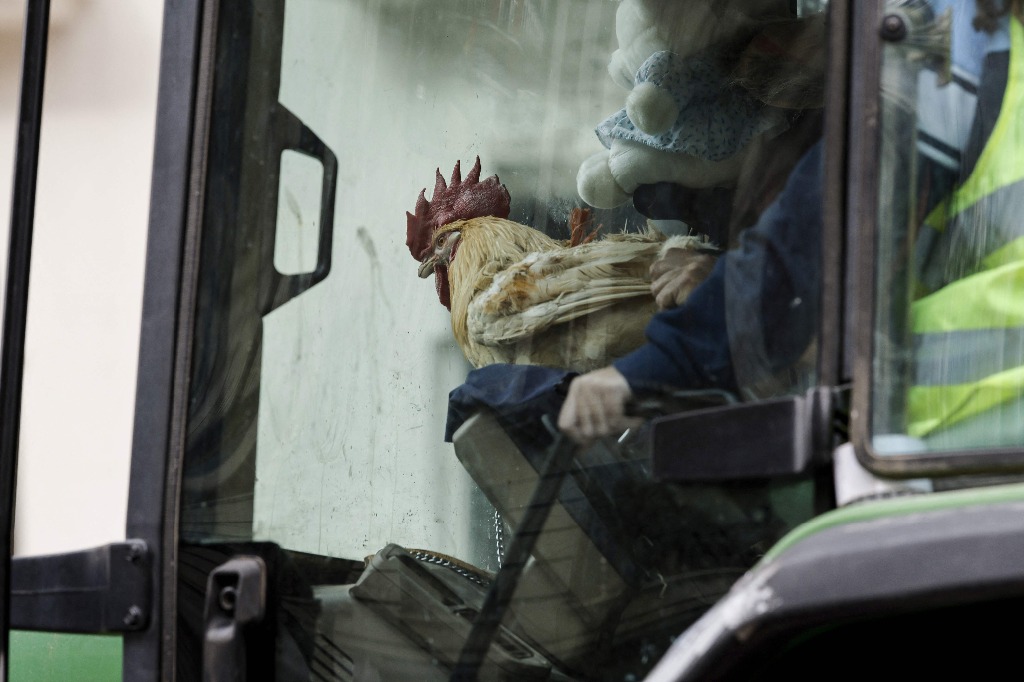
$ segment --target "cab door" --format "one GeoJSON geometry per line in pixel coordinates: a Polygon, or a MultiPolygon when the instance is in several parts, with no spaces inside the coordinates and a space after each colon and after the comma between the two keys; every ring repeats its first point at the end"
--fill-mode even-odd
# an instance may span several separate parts
{"type": "MultiPolygon", "coordinates": [[[[806,465],[813,447],[805,447],[792,477],[665,481],[652,474],[645,429],[623,434],[571,459],[542,503],[531,502],[564,440],[544,427],[564,377],[542,362],[543,342],[517,344],[518,354],[476,356],[460,341],[456,284],[424,265],[413,232],[422,207],[464,184],[502,183],[511,197],[507,218],[552,249],[572,244],[573,229],[657,247],[667,238],[705,229],[722,249],[736,245],[822,135],[826,2],[734,1],[722,12],[683,2],[665,16],[629,15],[645,3],[524,0],[473,2],[254,0],[248,3],[206,2],[200,10],[191,130],[165,149],[188,178],[188,192],[159,215],[177,221],[153,271],[166,273],[146,297],[155,306],[174,300],[176,315],[151,330],[154,414],[137,418],[135,461],[143,530],[160,537],[162,669],[185,681],[245,672],[280,679],[615,679],[646,674],[672,641],[783,534],[827,505],[806,465]],[[708,107],[722,105],[737,139],[704,136],[682,164],[684,176],[642,175],[591,191],[593,162],[613,170],[601,130],[621,119],[628,93],[618,82],[656,52],[672,66],[671,49],[653,49],[634,64],[643,26],[663,23],[689,59],[673,68],[708,91],[708,107]],[[754,86],[763,39],[805,38],[794,92],[754,86]],[[456,407],[473,385],[515,387],[515,400],[462,415],[456,407]],[[772,168],[738,194],[738,154],[772,168]],[[542,369],[538,392],[526,391],[528,366],[542,369]],[[504,601],[494,596],[510,574],[516,590],[504,601]],[[734,69],[749,70],[750,86],[734,86],[734,69]],[[541,530],[533,547],[524,545],[522,528],[541,530]]],[[[793,362],[778,376],[766,376],[754,352],[742,371],[762,381],[746,400],[800,421],[819,377],[817,300],[794,295],[782,304],[799,336],[782,342],[793,362]]],[[[565,331],[608,354],[619,333],[580,321],[565,331]]],[[[646,282],[629,328],[639,338],[654,306],[646,282]]],[[[802,241],[801,262],[818,263],[818,243],[802,241]]],[[[126,662],[158,643],[141,640],[126,649],[126,662]]],[[[820,268],[807,267],[802,285],[813,291],[820,268]]],[[[471,258],[469,240],[450,258],[471,258]]],[[[721,390],[711,400],[735,399],[721,390]]]]}
{"type": "MultiPolygon", "coordinates": [[[[20,556],[3,562],[3,679],[53,679],[75,677],[95,679],[158,679],[162,656],[161,584],[167,479],[167,452],[172,442],[173,372],[184,230],[190,172],[192,117],[199,44],[199,3],[169,3],[165,9],[153,206],[145,286],[146,292],[133,460],[126,529],[101,546],[45,556],[20,556]]],[[[9,558],[20,425],[20,404],[35,193],[49,20],[49,1],[27,2],[17,155],[13,198],[3,350],[3,449],[4,513],[3,552],[9,558]]],[[[86,505],[77,512],[87,518],[92,510],[86,505]]]]}
{"type": "MultiPolygon", "coordinates": [[[[43,98],[50,23],[50,2],[26,2],[21,89],[4,316],[2,413],[3,547],[2,662],[4,679],[54,679],[78,676],[94,679],[156,679],[160,663],[159,564],[163,509],[148,510],[138,501],[163,498],[166,442],[154,450],[141,442],[149,457],[135,466],[127,528],[109,538],[107,544],[55,554],[11,557],[16,465],[20,441],[22,378],[24,368],[27,308],[43,98]]],[[[188,74],[194,70],[197,42],[185,39],[198,8],[178,5],[167,8],[165,72],[188,74]]],[[[165,144],[174,137],[167,130],[168,122],[188,135],[194,85],[189,78],[177,83],[172,76],[161,93],[161,139],[165,144]],[[185,106],[175,107],[175,94],[184,96],[185,106]]],[[[159,392],[159,399],[143,390],[138,416],[148,430],[171,398],[166,381],[161,386],[159,362],[153,359],[152,344],[147,343],[143,364],[152,370],[140,372],[140,384],[159,392]]],[[[161,151],[158,169],[156,176],[161,191],[184,198],[186,183],[183,159],[176,163],[161,151]]],[[[146,324],[150,329],[161,320],[174,322],[177,291],[176,266],[172,263],[171,299],[147,303],[146,324]]],[[[174,244],[174,221],[162,234],[173,241],[161,243],[159,232],[149,243],[156,253],[174,252],[173,261],[180,261],[180,245],[174,244]]],[[[76,511],[84,518],[93,518],[89,504],[76,511]]],[[[175,201],[157,200],[156,215],[175,201]]],[[[156,266],[150,268],[151,280],[163,281],[156,266]]],[[[55,416],[48,426],[55,429],[67,428],[55,416]]],[[[103,386],[90,386],[91,393],[103,396],[103,386]]],[[[161,328],[159,338],[174,333],[161,328]]]]}

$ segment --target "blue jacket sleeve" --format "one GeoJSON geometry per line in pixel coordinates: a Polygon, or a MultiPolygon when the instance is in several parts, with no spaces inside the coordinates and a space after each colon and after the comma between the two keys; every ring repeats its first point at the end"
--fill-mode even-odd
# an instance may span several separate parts
{"type": "Polygon", "coordinates": [[[798,163],[776,201],[763,213],[758,223],[744,234],[739,247],[721,257],[707,280],[697,287],[683,305],[656,314],[646,328],[647,344],[613,363],[636,392],[677,388],[718,388],[737,392],[737,370],[729,348],[747,348],[747,339],[735,337],[746,332],[730,327],[726,320],[746,319],[756,322],[755,343],[762,346],[772,370],[796,360],[811,340],[817,329],[819,289],[821,214],[821,145],[819,141],[798,163]],[[744,291],[727,291],[726,279],[731,283],[738,281],[757,283],[744,291]]]}
{"type": "Polygon", "coordinates": [[[724,301],[725,255],[719,260],[708,279],[694,290],[685,304],[656,314],[646,328],[647,343],[635,351],[612,363],[627,380],[634,392],[680,388],[722,387],[732,391],[735,386],[727,337],[724,301]]]}

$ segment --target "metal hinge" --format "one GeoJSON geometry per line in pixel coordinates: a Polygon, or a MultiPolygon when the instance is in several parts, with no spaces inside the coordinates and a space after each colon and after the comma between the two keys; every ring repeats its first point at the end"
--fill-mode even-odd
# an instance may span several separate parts
{"type": "Polygon", "coordinates": [[[148,624],[151,613],[152,560],[146,544],[140,540],[128,540],[95,548],[62,554],[13,558],[11,564],[10,624],[13,629],[83,633],[114,633],[141,630],[148,624]]]}

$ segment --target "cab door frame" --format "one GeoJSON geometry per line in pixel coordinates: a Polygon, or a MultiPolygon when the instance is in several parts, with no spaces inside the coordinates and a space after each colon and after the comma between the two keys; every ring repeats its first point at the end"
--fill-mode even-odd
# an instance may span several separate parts
{"type": "Polygon", "coordinates": [[[4,559],[0,562],[0,587],[3,603],[0,613],[0,679],[6,679],[9,657],[10,604],[16,483],[27,314],[28,290],[36,189],[49,16],[49,0],[27,3],[23,41],[22,75],[9,238],[3,323],[2,357],[0,361],[0,501],[0,550],[4,559]]]}
{"type": "Polygon", "coordinates": [[[152,183],[128,503],[127,537],[143,539],[150,549],[154,574],[151,586],[151,615],[147,629],[126,636],[124,642],[124,679],[143,682],[174,678],[177,529],[181,465],[184,444],[198,243],[208,111],[217,0],[165,0],[152,183]]]}
{"type": "Polygon", "coordinates": [[[174,567],[179,459],[182,446],[192,302],[190,294],[195,272],[195,232],[204,139],[202,84],[213,65],[202,57],[201,42],[217,4],[216,0],[166,0],[164,7],[156,129],[132,453],[125,540],[90,549],[52,555],[11,558],[28,282],[50,0],[27,0],[22,95],[12,213],[0,400],[0,515],[0,549],[6,553],[0,569],[0,679],[7,679],[10,629],[123,635],[122,679],[143,682],[174,678],[174,567]]]}

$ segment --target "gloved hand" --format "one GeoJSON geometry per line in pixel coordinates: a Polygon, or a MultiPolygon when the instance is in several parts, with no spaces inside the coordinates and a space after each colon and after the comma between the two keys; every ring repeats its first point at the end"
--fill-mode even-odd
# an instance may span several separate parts
{"type": "Polygon", "coordinates": [[[660,310],[678,306],[683,303],[695,287],[708,277],[717,259],[714,255],[696,255],[691,251],[678,248],[669,248],[664,255],[652,264],[650,270],[652,278],[651,291],[660,310]]]}
{"type": "Polygon", "coordinates": [[[634,396],[624,376],[611,365],[577,377],[570,384],[567,397],[558,416],[558,427],[573,440],[583,446],[600,437],[619,434],[630,428],[642,425],[643,419],[627,416],[625,412],[626,403],[634,396]]]}

